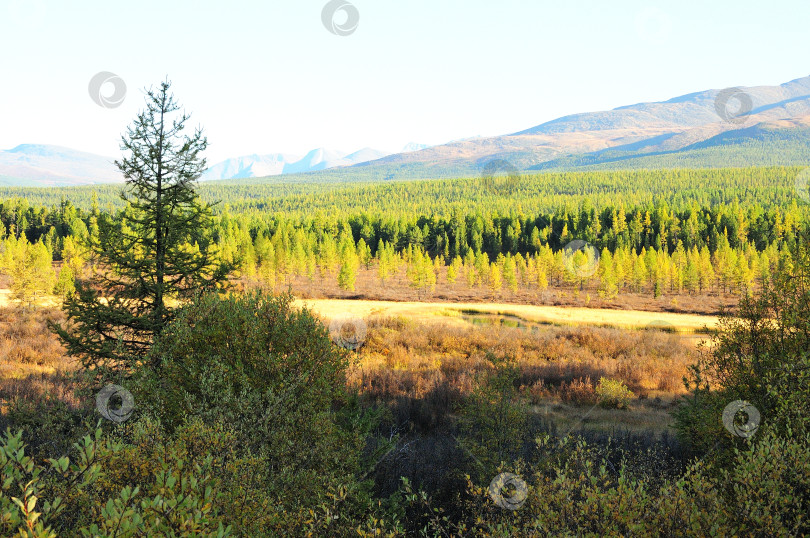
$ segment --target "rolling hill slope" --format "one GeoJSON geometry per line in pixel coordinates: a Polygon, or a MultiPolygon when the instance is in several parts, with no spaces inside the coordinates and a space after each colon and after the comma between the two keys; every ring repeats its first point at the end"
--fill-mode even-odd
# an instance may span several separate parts
{"type": "MultiPolygon", "coordinates": [[[[286,182],[377,181],[476,176],[493,160],[506,161],[508,168],[519,171],[590,169],[810,165],[810,79],[809,75],[780,85],[707,90],[684,95],[660,102],[634,104],[610,110],[568,115],[507,135],[466,139],[430,147],[410,143],[403,152],[390,155],[368,148],[349,154],[318,148],[302,156],[282,154],[252,155],[227,160],[213,166],[204,173],[202,180],[224,179],[239,183],[275,182],[282,173],[286,182]]],[[[0,151],[0,185],[68,185],[121,181],[111,159],[53,146],[23,145],[8,151],[0,151]]]]}
{"type": "MultiPolygon", "coordinates": [[[[781,85],[740,88],[735,92],[713,89],[685,95],[661,102],[636,104],[611,110],[565,116],[512,134],[440,145],[414,152],[391,155],[355,168],[382,167],[388,171],[376,174],[402,179],[404,174],[428,170],[438,177],[461,170],[479,173],[486,163],[495,159],[504,159],[518,170],[551,169],[614,163],[623,158],[629,167],[632,158],[647,158],[659,155],[674,155],[680,151],[690,156],[684,162],[699,162],[701,166],[728,166],[733,160],[751,165],[782,164],[810,164],[807,154],[810,143],[806,129],[810,121],[810,77],[804,77],[781,85]],[[738,117],[732,117],[743,101],[750,101],[750,112],[738,117]],[[791,154],[782,158],[767,154],[783,150],[791,154]],[[728,150],[711,152],[707,148],[726,146],[728,150]],[[723,99],[734,92],[739,97],[723,99]]],[[[678,162],[672,156],[660,162],[678,162]]]]}

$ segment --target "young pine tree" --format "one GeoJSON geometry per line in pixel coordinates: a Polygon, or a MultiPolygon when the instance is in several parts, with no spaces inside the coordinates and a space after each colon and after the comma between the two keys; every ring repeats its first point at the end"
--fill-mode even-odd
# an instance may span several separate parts
{"type": "Polygon", "coordinates": [[[503,282],[501,266],[496,262],[490,264],[489,270],[488,281],[489,287],[493,294],[493,298],[501,290],[503,282]]]}
{"type": "Polygon", "coordinates": [[[31,245],[23,233],[17,240],[13,235],[5,242],[0,263],[0,269],[11,277],[11,298],[28,307],[32,306],[38,298],[52,292],[56,281],[55,273],[52,267],[52,257],[44,242],[40,241],[31,245]]]}
{"type": "Polygon", "coordinates": [[[357,254],[352,240],[348,239],[341,244],[340,251],[340,268],[337,277],[338,284],[341,289],[350,291],[354,291],[358,271],[360,264],[360,259],[357,254]]]}
{"type": "Polygon", "coordinates": [[[429,255],[420,249],[413,251],[412,259],[407,268],[407,275],[410,285],[417,290],[418,294],[421,299],[422,294],[435,291],[436,283],[436,275],[433,263],[429,255]]]}
{"type": "Polygon", "coordinates": [[[199,127],[190,134],[184,133],[189,115],[182,111],[170,91],[170,81],[146,92],[146,105],[122,138],[121,148],[126,155],[115,163],[126,179],[126,187],[121,196],[127,207],[115,217],[102,213],[98,218],[97,238],[90,240],[87,246],[99,269],[89,281],[77,280],[75,293],[67,297],[63,307],[70,324],[51,326],[66,346],[69,354],[80,358],[85,369],[112,370],[125,374],[142,359],[154,340],[174,317],[173,304],[189,298],[201,290],[217,288],[225,284],[232,266],[219,258],[212,235],[211,206],[200,202],[195,189],[195,182],[207,165],[201,154],[206,148],[207,141],[199,127]]]}
{"type": "Polygon", "coordinates": [[[75,291],[75,275],[70,264],[63,264],[59,272],[58,279],[54,288],[54,293],[59,296],[65,297],[71,294],[75,291]]]}
{"type": "Polygon", "coordinates": [[[517,268],[515,258],[508,254],[503,261],[502,268],[503,280],[506,282],[507,286],[513,294],[517,292],[518,286],[518,281],[517,268]]]}
{"type": "Polygon", "coordinates": [[[447,270],[447,279],[448,283],[453,284],[455,283],[459,275],[463,269],[463,264],[462,260],[460,256],[455,256],[452,261],[447,270]]]}

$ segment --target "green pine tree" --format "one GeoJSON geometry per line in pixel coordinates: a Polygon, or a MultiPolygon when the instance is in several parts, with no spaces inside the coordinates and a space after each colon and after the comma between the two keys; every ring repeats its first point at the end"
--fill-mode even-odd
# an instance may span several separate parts
{"type": "Polygon", "coordinates": [[[174,317],[174,305],[205,289],[214,289],[224,285],[233,267],[218,256],[212,235],[213,225],[211,206],[201,202],[195,189],[196,181],[206,166],[202,153],[208,143],[199,128],[189,135],[184,132],[189,115],[182,111],[170,91],[171,82],[165,81],[156,89],[146,90],[146,105],[122,138],[121,148],[126,154],[116,164],[126,179],[126,189],[120,194],[127,207],[116,216],[101,214],[97,220],[97,238],[87,244],[99,269],[89,281],[77,280],[75,293],[67,297],[63,307],[70,324],[52,326],[71,355],[78,357],[86,370],[94,369],[97,374],[112,370],[125,374],[142,359],[154,340],[174,317]]]}
{"type": "Polygon", "coordinates": [[[360,264],[360,259],[357,254],[355,245],[351,239],[345,239],[340,248],[340,268],[337,277],[339,287],[345,290],[354,291],[358,271],[360,264]]]}
{"type": "Polygon", "coordinates": [[[35,244],[30,244],[23,233],[16,239],[13,233],[4,243],[0,260],[0,269],[11,277],[10,289],[12,298],[28,307],[32,306],[38,298],[52,292],[56,281],[56,276],[52,266],[52,257],[44,242],[40,241],[35,244]]]}
{"type": "Polygon", "coordinates": [[[508,254],[503,261],[502,269],[503,279],[512,293],[516,293],[518,288],[517,268],[515,258],[508,254]]]}

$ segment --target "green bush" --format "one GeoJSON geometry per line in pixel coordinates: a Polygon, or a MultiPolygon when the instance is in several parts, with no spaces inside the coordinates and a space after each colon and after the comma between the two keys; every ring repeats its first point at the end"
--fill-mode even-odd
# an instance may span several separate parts
{"type": "Polygon", "coordinates": [[[705,349],[685,380],[691,392],[674,414],[678,433],[682,442],[700,456],[711,453],[711,458],[729,463],[733,457],[733,449],[743,447],[746,440],[727,431],[721,419],[725,407],[732,402],[743,399],[759,410],[761,425],[754,435],[761,436],[772,430],[781,438],[802,437],[810,432],[810,256],[805,245],[797,245],[792,260],[782,259],[778,270],[758,295],[743,298],[737,310],[721,317],[720,328],[713,338],[712,345],[705,349]]]}
{"type": "Polygon", "coordinates": [[[768,434],[747,450],[737,452],[729,469],[716,469],[704,461],[696,461],[678,478],[664,480],[654,486],[649,478],[657,471],[652,467],[640,474],[631,472],[626,465],[611,466],[602,458],[597,450],[580,439],[541,437],[537,444],[546,456],[546,464],[538,466],[516,465],[513,470],[526,484],[527,496],[514,510],[497,506],[487,483],[467,477],[467,489],[458,496],[453,513],[438,506],[430,496],[413,490],[407,480],[403,487],[406,518],[394,520],[399,527],[413,528],[412,522],[418,521],[418,526],[407,535],[390,523],[379,523],[371,531],[366,525],[360,535],[484,537],[585,536],[656,536],[676,537],[699,536],[804,536],[810,531],[808,488],[810,484],[810,438],[783,439],[768,434]]]}
{"type": "Polygon", "coordinates": [[[599,399],[600,405],[607,408],[627,409],[629,401],[634,395],[621,380],[613,380],[601,377],[595,389],[596,394],[599,399]]]}
{"type": "Polygon", "coordinates": [[[153,420],[137,419],[113,433],[103,435],[100,429],[74,445],[73,455],[41,463],[28,456],[20,434],[7,433],[0,445],[0,532],[4,536],[46,537],[65,536],[373,536],[588,536],[800,536],[809,533],[810,436],[785,439],[769,432],[745,450],[737,450],[728,469],[711,469],[711,463],[696,461],[679,478],[656,485],[622,465],[614,467],[601,458],[599,450],[578,439],[542,437],[536,441],[546,461],[541,466],[516,465],[513,470],[526,482],[527,496],[515,511],[496,506],[486,483],[467,478],[466,491],[460,491],[452,514],[435,504],[429,495],[414,490],[407,481],[393,498],[360,505],[352,498],[358,491],[352,484],[341,485],[322,496],[316,504],[290,511],[280,504],[275,494],[262,486],[260,462],[240,455],[233,434],[195,419],[167,434],[153,420]]]}
{"type": "Polygon", "coordinates": [[[99,430],[95,439],[86,437],[74,447],[80,455],[78,461],[71,462],[67,457],[49,460],[47,465],[38,462],[26,453],[27,446],[22,440],[22,432],[14,433],[7,431],[0,447],[0,470],[2,481],[0,492],[0,530],[4,536],[16,535],[22,537],[49,538],[56,535],[53,531],[51,524],[66,508],[62,495],[54,494],[54,490],[64,492],[66,483],[78,490],[90,483],[98,476],[99,468],[94,459],[97,440],[101,434],[99,430]]]}
{"type": "Polygon", "coordinates": [[[274,296],[257,292],[243,295],[204,295],[183,308],[151,348],[146,365],[133,377],[133,393],[142,413],[157,418],[170,434],[193,418],[228,432],[239,456],[255,462],[246,471],[275,503],[273,522],[260,515],[254,516],[265,523],[262,528],[282,533],[301,528],[308,512],[336,513],[335,502],[347,513],[365,510],[370,485],[356,482],[365,469],[364,449],[366,440],[375,425],[375,414],[350,404],[346,389],[346,375],[350,354],[332,343],[323,324],[308,311],[291,308],[292,296],[274,296]]]}
{"type": "MultiPolygon", "coordinates": [[[[344,397],[345,373],[349,363],[349,355],[333,345],[324,326],[307,310],[291,309],[292,296],[276,296],[254,293],[222,297],[212,294],[202,296],[180,310],[175,321],[165,329],[148,354],[148,363],[157,365],[154,369],[146,365],[135,379],[137,404],[161,419],[162,424],[172,430],[189,416],[210,417],[213,413],[235,423],[244,422],[243,413],[258,415],[264,423],[273,420],[289,422],[288,413],[302,414],[295,409],[311,413],[311,421],[330,411],[332,404],[344,397]],[[258,405],[258,401],[243,401],[256,397],[268,400],[256,413],[249,413],[249,408],[258,405]]],[[[297,422],[295,427],[308,427],[297,422]]]]}
{"type": "Polygon", "coordinates": [[[493,364],[492,370],[479,376],[476,386],[461,407],[459,427],[460,431],[458,442],[467,455],[471,456],[476,466],[474,474],[483,477],[487,476],[493,472],[501,462],[514,460],[520,456],[528,430],[528,410],[526,404],[520,398],[516,386],[520,371],[511,358],[499,358],[489,353],[488,358],[493,364]]]}
{"type": "Polygon", "coordinates": [[[0,468],[3,480],[0,495],[0,529],[4,536],[50,538],[58,535],[103,537],[110,536],[204,536],[221,538],[230,535],[230,528],[223,525],[226,508],[221,501],[220,484],[215,477],[215,456],[209,453],[195,459],[181,449],[182,443],[165,444],[155,443],[154,428],[148,423],[133,425],[137,437],[149,435],[148,442],[153,451],[151,459],[143,459],[133,447],[102,434],[101,428],[74,444],[72,459],[67,456],[48,460],[47,465],[37,462],[28,455],[20,433],[7,432],[0,448],[0,468]],[[132,480],[132,474],[139,474],[136,480],[132,480]]]}

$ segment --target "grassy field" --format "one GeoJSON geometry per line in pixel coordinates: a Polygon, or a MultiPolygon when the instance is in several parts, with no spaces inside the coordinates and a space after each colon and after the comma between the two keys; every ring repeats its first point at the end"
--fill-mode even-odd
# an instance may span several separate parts
{"type": "MultiPolygon", "coordinates": [[[[706,339],[705,332],[717,325],[717,316],[598,308],[471,302],[405,302],[350,299],[298,299],[294,305],[309,308],[326,322],[338,318],[363,318],[369,330],[348,381],[367,399],[393,407],[401,422],[416,424],[427,430],[453,416],[454,409],[475,387],[477,378],[491,369],[491,357],[507,357],[516,361],[521,373],[520,389],[536,414],[564,429],[667,431],[671,422],[669,411],[684,390],[680,380],[695,357],[697,343],[706,339]],[[601,377],[621,380],[635,394],[627,410],[596,408],[595,388],[601,377]]],[[[64,319],[54,297],[45,297],[36,308],[24,309],[9,303],[8,290],[0,290],[0,398],[7,402],[12,398],[38,399],[48,394],[73,404],[68,374],[76,368],[46,324],[64,319]]]]}
{"type": "MultiPolygon", "coordinates": [[[[635,330],[603,327],[543,325],[531,331],[520,328],[466,323],[439,315],[417,318],[387,313],[368,315],[365,344],[359,351],[349,382],[368,398],[382,402],[418,402],[418,410],[409,409],[403,418],[416,423],[436,424],[452,413],[455,405],[473,391],[479,379],[492,371],[493,360],[513,360],[519,371],[519,390],[537,414],[563,428],[609,430],[613,429],[665,431],[671,422],[668,412],[685,390],[681,381],[697,353],[692,336],[657,330],[635,330]],[[622,381],[634,394],[628,410],[597,409],[596,387],[601,377],[622,381]]],[[[337,309],[335,315],[344,315],[345,310],[337,309]]]]}
{"type": "MultiPolygon", "coordinates": [[[[35,302],[35,306],[40,307],[58,307],[60,304],[60,300],[55,296],[50,295],[38,298],[35,302]]],[[[7,288],[0,288],[0,307],[4,308],[14,306],[15,304],[11,297],[11,290],[7,288]]]]}
{"type": "Polygon", "coordinates": [[[651,312],[635,310],[613,310],[601,308],[572,307],[495,303],[431,302],[408,301],[404,302],[342,299],[301,299],[296,304],[307,307],[321,316],[330,319],[341,316],[398,316],[424,321],[445,318],[449,323],[468,324],[477,316],[495,316],[514,319],[518,323],[530,326],[534,324],[545,324],[561,326],[584,326],[638,329],[653,326],[666,326],[679,333],[703,333],[717,325],[717,316],[663,312],[651,312]]]}

